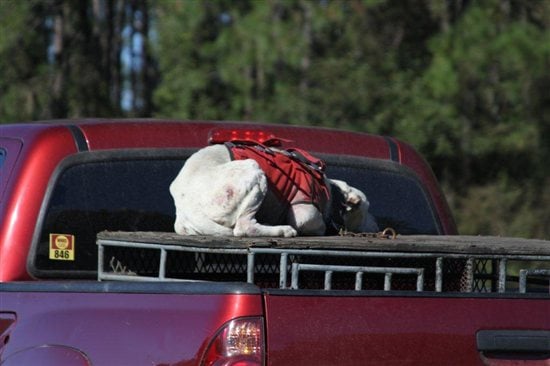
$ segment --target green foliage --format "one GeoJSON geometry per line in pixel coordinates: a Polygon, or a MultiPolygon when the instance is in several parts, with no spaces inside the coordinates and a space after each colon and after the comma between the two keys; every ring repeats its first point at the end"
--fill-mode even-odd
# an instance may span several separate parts
{"type": "Polygon", "coordinates": [[[44,24],[39,15],[44,11],[43,4],[38,1],[25,1],[8,0],[0,2],[0,22],[2,29],[0,36],[0,122],[11,122],[36,119],[46,117],[41,111],[47,108],[47,96],[49,85],[49,71],[44,64],[44,58],[48,46],[47,41],[43,36],[44,24]]]}
{"type": "Polygon", "coordinates": [[[125,89],[134,101],[132,115],[150,115],[150,99],[147,92],[153,84],[150,57],[145,46],[148,42],[141,42],[141,49],[134,43],[127,64],[135,61],[134,52],[141,55],[140,68],[131,65],[125,69],[122,64],[122,47],[123,39],[147,33],[148,22],[146,1],[122,2],[84,0],[78,1],[36,0],[1,0],[0,8],[0,122],[76,117],[96,117],[121,115],[122,83],[127,85],[125,89]]]}
{"type": "Polygon", "coordinates": [[[550,212],[548,208],[550,204],[550,179],[543,184],[535,184],[521,185],[503,180],[482,186],[469,187],[468,194],[457,199],[455,210],[460,232],[464,234],[479,235],[492,235],[550,239],[550,228],[548,224],[550,220],[550,212]]]}
{"type": "Polygon", "coordinates": [[[433,37],[428,44],[433,55],[430,64],[415,80],[411,88],[412,93],[402,109],[403,114],[396,126],[396,133],[411,142],[428,155],[429,160],[436,161],[436,172],[462,186],[473,180],[481,183],[495,179],[500,172],[520,180],[524,178],[527,168],[540,173],[548,169],[531,157],[539,155],[549,141],[540,131],[540,125],[548,123],[547,117],[537,111],[534,101],[542,83],[548,86],[550,52],[547,45],[548,29],[499,12],[500,7],[494,2],[475,3],[467,8],[452,28],[433,37]],[[444,165],[450,159],[451,165],[457,157],[462,161],[462,168],[451,167],[451,172],[444,165]],[[490,165],[496,161],[506,162],[497,168],[490,165]]]}
{"type": "MultiPolygon", "coordinates": [[[[159,33],[157,51],[159,58],[159,65],[161,73],[161,85],[155,92],[155,103],[162,107],[162,115],[169,117],[191,118],[192,109],[196,102],[193,98],[193,90],[199,92],[206,83],[208,74],[201,71],[204,66],[196,61],[198,49],[194,45],[195,36],[194,32],[202,27],[201,20],[203,8],[198,1],[160,2],[157,11],[157,18],[162,20],[158,22],[157,29],[159,33]]],[[[204,118],[209,118],[208,109],[204,109],[204,118]]]]}

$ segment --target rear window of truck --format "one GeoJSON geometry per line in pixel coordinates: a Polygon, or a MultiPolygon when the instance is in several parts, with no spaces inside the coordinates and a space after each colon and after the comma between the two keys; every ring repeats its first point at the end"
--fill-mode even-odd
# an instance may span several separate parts
{"type": "MultiPolygon", "coordinates": [[[[95,278],[97,270],[97,257],[96,234],[102,230],[119,231],[163,231],[172,232],[175,218],[175,208],[168,188],[192,150],[180,150],[166,151],[150,150],[152,151],[96,152],[80,153],[65,160],[54,175],[46,196],[29,261],[30,272],[39,278],[60,277],[95,278]]],[[[376,218],[381,228],[391,227],[401,234],[440,234],[440,226],[428,195],[412,172],[396,163],[369,159],[323,156],[327,163],[327,175],[332,178],[342,179],[364,191],[370,202],[370,211],[376,218]]]]}

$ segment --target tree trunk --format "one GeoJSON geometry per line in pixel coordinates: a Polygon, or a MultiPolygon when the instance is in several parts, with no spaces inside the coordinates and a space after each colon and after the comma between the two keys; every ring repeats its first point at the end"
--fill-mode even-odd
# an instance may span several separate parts
{"type": "Polygon", "coordinates": [[[67,118],[68,108],[66,101],[67,78],[68,68],[67,57],[65,49],[65,40],[66,16],[68,12],[68,4],[58,0],[54,5],[53,34],[53,66],[52,91],[50,102],[50,112],[52,118],[67,118]]]}

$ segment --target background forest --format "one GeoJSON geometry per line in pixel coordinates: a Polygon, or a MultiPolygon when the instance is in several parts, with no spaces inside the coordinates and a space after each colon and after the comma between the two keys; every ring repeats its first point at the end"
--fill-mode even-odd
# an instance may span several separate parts
{"type": "Polygon", "coordinates": [[[208,0],[0,0],[0,123],[71,117],[151,117],[191,119],[251,120],[278,123],[319,125],[395,136],[411,143],[424,154],[444,187],[462,233],[522,236],[550,239],[550,1],[526,0],[208,0]]]}

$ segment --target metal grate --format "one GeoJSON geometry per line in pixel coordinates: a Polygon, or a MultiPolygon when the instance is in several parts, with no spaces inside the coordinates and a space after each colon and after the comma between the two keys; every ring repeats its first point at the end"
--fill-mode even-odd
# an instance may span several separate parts
{"type": "Polygon", "coordinates": [[[214,248],[166,244],[142,243],[114,240],[98,239],[99,253],[98,280],[168,281],[240,281],[253,283],[263,288],[337,290],[431,291],[435,292],[518,293],[537,292],[550,293],[550,256],[500,255],[476,255],[415,252],[394,252],[311,249],[283,249],[259,247],[233,248],[214,248]],[[529,267],[534,263],[542,265],[542,269],[529,267]]]}

